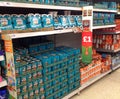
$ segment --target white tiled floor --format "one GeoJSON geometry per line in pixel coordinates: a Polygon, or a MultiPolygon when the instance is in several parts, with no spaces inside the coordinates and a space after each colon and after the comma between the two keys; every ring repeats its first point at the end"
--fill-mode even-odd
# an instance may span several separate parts
{"type": "Polygon", "coordinates": [[[85,89],[79,94],[81,95],[77,95],[71,98],[72,99],[120,99],[120,69],[117,70],[113,72],[114,73],[109,74],[105,77],[96,82],[92,85],[85,89]]]}

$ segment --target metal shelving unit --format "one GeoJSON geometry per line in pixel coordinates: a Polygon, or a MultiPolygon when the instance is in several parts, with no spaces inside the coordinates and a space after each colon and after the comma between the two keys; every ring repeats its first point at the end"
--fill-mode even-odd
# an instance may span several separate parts
{"type": "Polygon", "coordinates": [[[63,98],[64,99],[68,99],[77,94],[80,94],[78,93],[87,87],[93,84],[94,83],[107,75],[113,71],[111,70],[110,70],[97,76],[93,78],[79,88],[74,91],[63,98]]]}

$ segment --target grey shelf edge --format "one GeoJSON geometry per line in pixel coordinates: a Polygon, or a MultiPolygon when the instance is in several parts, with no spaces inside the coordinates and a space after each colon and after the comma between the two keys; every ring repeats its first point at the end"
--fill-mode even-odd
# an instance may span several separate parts
{"type": "Polygon", "coordinates": [[[104,32],[100,32],[96,33],[99,35],[100,34],[104,34],[104,35],[108,34],[112,34],[112,35],[116,34],[120,34],[120,31],[112,32],[106,32],[102,31],[104,32]]]}
{"type": "Polygon", "coordinates": [[[110,70],[97,76],[90,80],[79,88],[69,94],[63,98],[61,99],[68,99],[77,94],[79,94],[79,92],[91,85],[102,78],[108,74],[112,72],[112,70],[110,70]]]}
{"type": "Polygon", "coordinates": [[[96,49],[96,51],[101,52],[108,52],[112,53],[119,52],[120,50],[120,49],[115,50],[111,50],[101,49],[96,49]]]}
{"type": "Polygon", "coordinates": [[[112,67],[112,70],[118,70],[116,69],[120,68],[120,64],[116,65],[118,66],[112,67]]]}

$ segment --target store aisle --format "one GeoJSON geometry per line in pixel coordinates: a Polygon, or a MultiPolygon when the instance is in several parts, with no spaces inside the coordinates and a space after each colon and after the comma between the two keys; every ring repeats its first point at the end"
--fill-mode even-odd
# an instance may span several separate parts
{"type": "Polygon", "coordinates": [[[115,71],[109,75],[108,75],[105,77],[101,79],[97,82],[92,85],[81,92],[79,96],[77,95],[71,98],[72,99],[120,99],[120,69],[119,69],[115,71]]]}

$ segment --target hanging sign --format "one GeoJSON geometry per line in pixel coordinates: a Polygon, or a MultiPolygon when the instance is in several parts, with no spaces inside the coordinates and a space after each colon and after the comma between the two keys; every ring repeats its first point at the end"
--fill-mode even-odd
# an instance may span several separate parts
{"type": "Polygon", "coordinates": [[[93,11],[93,7],[91,6],[86,6],[88,7],[83,7],[82,21],[84,22],[82,22],[83,24],[82,40],[82,63],[87,64],[91,63],[92,61],[92,21],[93,23],[92,19],[93,11]]]}

